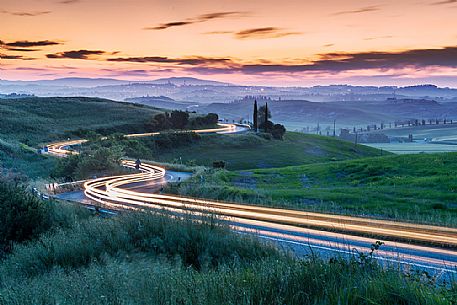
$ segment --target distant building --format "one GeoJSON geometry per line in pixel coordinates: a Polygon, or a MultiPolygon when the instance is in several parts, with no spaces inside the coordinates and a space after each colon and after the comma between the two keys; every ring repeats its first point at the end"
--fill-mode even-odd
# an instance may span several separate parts
{"type": "MultiPolygon", "coordinates": [[[[390,143],[389,137],[387,135],[380,133],[361,133],[357,134],[357,142],[360,143],[390,143]]],[[[341,132],[339,136],[340,139],[352,142],[355,142],[356,138],[356,134],[355,133],[351,133],[349,129],[341,129],[341,132]]]]}

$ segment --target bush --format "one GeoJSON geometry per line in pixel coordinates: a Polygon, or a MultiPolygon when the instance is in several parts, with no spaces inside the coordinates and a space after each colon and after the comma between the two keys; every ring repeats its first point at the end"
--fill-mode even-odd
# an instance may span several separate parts
{"type": "Polygon", "coordinates": [[[226,162],[224,161],[214,161],[213,164],[213,168],[221,168],[221,169],[225,168],[226,164],[226,162]]]}
{"type": "Polygon", "coordinates": [[[170,118],[170,123],[171,121],[172,128],[177,129],[184,129],[188,123],[189,117],[189,113],[182,111],[172,111],[170,118]]]}
{"type": "Polygon", "coordinates": [[[273,138],[278,139],[283,139],[283,137],[286,131],[286,129],[283,125],[279,124],[274,124],[272,128],[271,133],[273,137],[273,138]]]}
{"type": "Polygon", "coordinates": [[[155,143],[157,147],[162,149],[171,148],[175,148],[191,144],[195,141],[200,140],[201,136],[195,133],[191,132],[184,132],[182,133],[165,133],[158,135],[155,139],[155,143]]]}
{"type": "Polygon", "coordinates": [[[28,192],[25,188],[5,182],[0,182],[0,250],[6,251],[11,250],[12,242],[20,242],[31,239],[50,228],[51,224],[51,219],[50,208],[42,201],[28,192]]]}
{"type": "Polygon", "coordinates": [[[193,129],[208,127],[215,127],[217,124],[219,119],[217,114],[213,113],[209,113],[205,116],[198,116],[190,120],[190,128],[195,128],[193,129]]]}
{"type": "Polygon", "coordinates": [[[95,173],[104,172],[108,171],[113,172],[120,168],[120,161],[123,155],[123,151],[121,147],[117,145],[113,145],[112,147],[99,147],[97,146],[90,150],[79,155],[74,155],[68,156],[59,160],[51,176],[56,178],[59,177],[63,177],[67,180],[81,179],[86,178],[95,173]]]}

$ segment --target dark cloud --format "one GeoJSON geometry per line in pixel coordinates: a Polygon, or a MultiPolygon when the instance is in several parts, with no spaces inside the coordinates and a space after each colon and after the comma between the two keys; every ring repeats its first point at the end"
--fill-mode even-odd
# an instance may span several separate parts
{"type": "Polygon", "coordinates": [[[294,32],[290,32],[286,31],[283,29],[275,27],[263,27],[261,28],[256,28],[248,29],[237,32],[234,34],[236,38],[241,39],[248,39],[271,38],[277,38],[292,35],[297,35],[302,33],[294,32]]]}
{"type": "Polygon", "coordinates": [[[46,40],[38,41],[29,41],[24,40],[20,41],[5,43],[7,42],[1,42],[1,44],[2,44],[9,47],[15,47],[24,48],[35,47],[46,46],[59,45],[60,43],[53,41],[46,40]]]}
{"type": "Polygon", "coordinates": [[[457,0],[442,0],[444,1],[439,1],[431,3],[431,5],[440,5],[455,4],[457,3],[457,0]]]}
{"type": "Polygon", "coordinates": [[[157,25],[158,26],[146,27],[143,29],[148,30],[162,30],[167,29],[173,27],[177,27],[189,25],[193,24],[198,23],[206,22],[214,19],[218,19],[232,17],[242,17],[248,14],[245,12],[233,11],[227,12],[218,12],[203,14],[196,17],[190,18],[184,19],[186,20],[176,21],[170,22],[157,25]]]}
{"type": "Polygon", "coordinates": [[[29,52],[40,51],[40,49],[36,49],[24,48],[19,48],[3,47],[9,51],[22,52],[29,52]]]}
{"type": "Polygon", "coordinates": [[[35,11],[29,12],[21,11],[11,12],[13,11],[0,10],[0,13],[5,14],[10,14],[8,15],[27,17],[32,17],[39,16],[51,13],[51,11],[35,11]]]}
{"type": "Polygon", "coordinates": [[[202,34],[213,35],[218,35],[227,34],[231,34],[234,32],[230,31],[209,31],[211,32],[206,32],[202,34]]]}
{"type": "Polygon", "coordinates": [[[310,63],[293,65],[272,64],[264,65],[255,64],[249,65],[243,65],[240,69],[242,72],[250,74],[255,73],[278,72],[304,72],[308,71],[339,72],[352,70],[373,69],[395,69],[407,67],[423,68],[429,66],[452,67],[457,67],[457,46],[453,47],[447,47],[439,49],[425,49],[409,50],[401,52],[372,52],[350,53],[330,53],[322,54],[320,59],[310,63]]]}
{"type": "Polygon", "coordinates": [[[47,40],[39,41],[27,41],[25,40],[21,41],[9,42],[5,42],[0,40],[0,47],[6,50],[16,52],[29,52],[40,51],[41,49],[34,47],[47,46],[57,45],[61,43],[47,40]]]}
{"type": "Polygon", "coordinates": [[[379,6],[370,6],[366,7],[363,7],[358,9],[345,11],[341,11],[333,13],[332,15],[336,16],[340,15],[344,15],[355,14],[371,12],[380,10],[379,6]]]}
{"type": "Polygon", "coordinates": [[[12,55],[0,54],[0,59],[10,60],[17,59],[24,59],[23,56],[19,55],[12,55]]]}
{"type": "Polygon", "coordinates": [[[58,3],[63,4],[71,4],[81,2],[81,0],[61,0],[63,1],[59,1],[58,3]]]}
{"type": "Polygon", "coordinates": [[[372,52],[350,53],[331,53],[321,54],[319,59],[311,62],[307,61],[302,64],[281,64],[269,63],[241,64],[232,61],[225,66],[221,65],[214,67],[202,65],[190,68],[189,70],[196,73],[205,74],[217,74],[238,73],[251,74],[274,73],[301,73],[299,72],[334,73],[355,70],[373,69],[386,71],[392,69],[401,69],[406,67],[420,69],[431,67],[444,67],[457,68],[457,46],[438,49],[425,49],[409,50],[401,52],[372,52]]]}
{"type": "Polygon", "coordinates": [[[173,58],[153,56],[154,57],[135,57],[117,58],[113,58],[107,59],[108,61],[123,62],[149,63],[168,63],[173,64],[194,65],[200,65],[220,63],[227,63],[231,62],[231,59],[225,58],[217,58],[195,57],[177,58],[173,58]]]}
{"type": "Polygon", "coordinates": [[[113,76],[149,76],[151,71],[142,69],[126,70],[106,69],[102,69],[102,71],[107,72],[108,72],[113,76]]]}
{"type": "Polygon", "coordinates": [[[215,19],[230,17],[237,17],[244,16],[248,13],[245,12],[233,11],[229,12],[219,12],[204,14],[199,16],[195,18],[195,20],[201,22],[210,20],[215,19]]]}
{"type": "Polygon", "coordinates": [[[47,58],[56,59],[68,58],[69,59],[91,59],[92,56],[97,55],[103,55],[107,53],[105,51],[97,50],[76,50],[74,51],[69,51],[61,52],[53,54],[46,54],[47,58]]]}
{"type": "Polygon", "coordinates": [[[41,68],[25,67],[18,67],[13,70],[24,71],[49,71],[46,69],[41,68]]]}
{"type": "Polygon", "coordinates": [[[177,27],[192,24],[196,22],[184,21],[178,21],[176,22],[171,22],[163,24],[153,27],[146,27],[145,30],[161,30],[173,27],[177,27]]]}

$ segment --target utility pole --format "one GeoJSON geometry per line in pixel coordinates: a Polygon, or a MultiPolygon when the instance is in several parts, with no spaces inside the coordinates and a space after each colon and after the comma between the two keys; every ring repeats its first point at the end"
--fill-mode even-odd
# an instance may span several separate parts
{"type": "Polygon", "coordinates": [[[257,102],[255,99],[254,103],[253,120],[253,127],[255,132],[259,131],[258,130],[258,115],[257,102]]]}
{"type": "Polygon", "coordinates": [[[333,131],[333,137],[336,137],[336,120],[334,120],[333,123],[333,128],[334,126],[333,131]]]}

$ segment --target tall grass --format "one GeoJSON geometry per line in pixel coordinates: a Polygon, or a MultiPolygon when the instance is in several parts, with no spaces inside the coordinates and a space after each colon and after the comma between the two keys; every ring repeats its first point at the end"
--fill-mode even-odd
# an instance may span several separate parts
{"type": "Polygon", "coordinates": [[[196,177],[177,186],[170,187],[168,191],[185,195],[231,201],[314,211],[324,211],[342,214],[360,215],[372,217],[402,220],[451,226],[457,226],[457,194],[454,174],[457,170],[457,153],[413,155],[398,155],[370,158],[267,169],[257,169],[237,172],[221,171],[207,172],[203,179],[196,177]]]}
{"type": "Polygon", "coordinates": [[[204,221],[199,224],[195,223],[195,219],[172,219],[166,216],[144,213],[131,213],[115,219],[90,219],[79,222],[76,226],[60,228],[48,234],[44,234],[37,242],[18,245],[13,254],[9,256],[6,262],[0,266],[0,280],[5,281],[9,278],[8,274],[12,274],[16,277],[28,277],[46,273],[56,267],[68,270],[88,265],[92,262],[100,260],[104,255],[115,256],[139,252],[171,258],[179,258],[185,266],[193,267],[198,270],[217,266],[224,262],[233,260],[256,259],[267,256],[274,251],[272,247],[262,247],[253,239],[235,237],[227,232],[226,228],[213,221],[204,221]]]}
{"type": "Polygon", "coordinates": [[[452,285],[442,286],[432,279],[411,273],[408,277],[400,271],[381,267],[371,260],[353,260],[333,259],[327,261],[314,257],[299,259],[279,251],[271,245],[259,242],[249,237],[231,232],[214,219],[172,218],[154,213],[137,213],[133,212],[109,219],[88,218],[78,221],[76,225],[45,233],[41,238],[16,247],[13,253],[0,263],[0,304],[203,304],[415,304],[419,305],[436,304],[455,304],[457,288],[452,285]]]}

